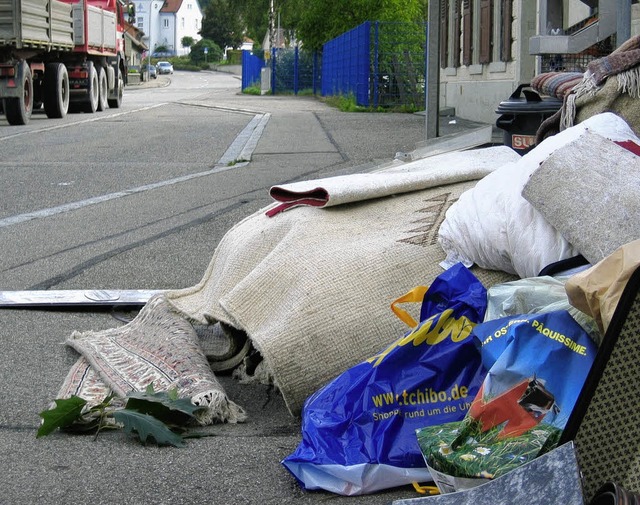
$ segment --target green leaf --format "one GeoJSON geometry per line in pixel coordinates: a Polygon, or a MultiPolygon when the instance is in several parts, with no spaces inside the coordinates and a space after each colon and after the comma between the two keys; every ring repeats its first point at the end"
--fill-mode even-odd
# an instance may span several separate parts
{"type": "Polygon", "coordinates": [[[80,419],[82,415],[82,411],[87,402],[81,398],[74,395],[67,399],[55,399],[56,407],[44,411],[39,414],[43,421],[35,437],[39,438],[47,435],[59,428],[64,428],[69,426],[80,419]]]}
{"type": "Polygon", "coordinates": [[[127,403],[125,409],[147,414],[169,424],[182,425],[187,423],[195,417],[195,413],[202,408],[191,403],[190,399],[184,398],[178,398],[176,389],[168,392],[154,392],[152,387],[148,387],[146,392],[133,392],[127,395],[127,403]]]}
{"type": "Polygon", "coordinates": [[[175,447],[183,447],[185,443],[182,437],[174,433],[161,421],[149,415],[131,410],[125,409],[112,413],[116,422],[121,423],[126,433],[132,434],[136,434],[142,443],[146,443],[148,438],[152,437],[157,445],[171,445],[175,447]]]}

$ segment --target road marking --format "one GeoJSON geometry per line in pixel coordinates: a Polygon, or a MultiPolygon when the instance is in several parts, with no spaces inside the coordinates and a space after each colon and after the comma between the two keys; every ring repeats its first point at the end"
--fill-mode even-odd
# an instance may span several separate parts
{"type": "Polygon", "coordinates": [[[0,228],[12,226],[40,218],[44,218],[63,213],[81,209],[89,206],[152,190],[188,181],[193,179],[207,176],[242,166],[247,164],[240,164],[233,166],[216,166],[212,169],[171,179],[124,190],[62,205],[45,209],[7,217],[0,220],[0,228]]]}
{"type": "Polygon", "coordinates": [[[166,105],[168,105],[168,102],[164,102],[128,111],[106,115],[97,115],[90,118],[69,123],[58,124],[41,128],[36,130],[31,130],[7,135],[0,137],[0,141],[14,138],[25,135],[44,132],[64,128],[101,120],[109,119],[143,111],[166,105]]]}
{"type": "Polygon", "coordinates": [[[263,131],[271,116],[268,112],[264,114],[256,114],[252,120],[248,124],[238,135],[219,161],[218,165],[225,165],[234,164],[240,162],[247,162],[251,160],[251,156],[263,131]]]}
{"type": "MultiPolygon", "coordinates": [[[[43,218],[75,210],[139,193],[188,181],[193,179],[207,176],[224,171],[246,166],[270,117],[269,113],[256,115],[240,133],[213,169],[204,171],[116,192],[58,206],[8,217],[0,219],[0,229],[36,219],[43,218]]],[[[90,119],[80,123],[96,120],[90,119]]],[[[62,126],[47,128],[54,129],[62,126]]],[[[158,106],[146,107],[149,109],[158,106]]],[[[116,115],[131,113],[127,112],[116,115]]]]}

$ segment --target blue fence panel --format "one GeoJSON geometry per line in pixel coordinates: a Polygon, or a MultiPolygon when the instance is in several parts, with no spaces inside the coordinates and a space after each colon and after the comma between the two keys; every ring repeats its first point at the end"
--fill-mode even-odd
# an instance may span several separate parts
{"type": "MultiPolygon", "coordinates": [[[[271,69],[271,81],[270,86],[272,94],[291,93],[298,94],[303,91],[317,93],[319,88],[322,96],[341,95],[352,95],[358,105],[378,107],[405,106],[413,110],[423,109],[425,104],[427,28],[425,23],[366,22],[324,44],[320,65],[317,53],[295,48],[272,48],[268,63],[271,69]]],[[[265,63],[259,58],[243,52],[243,89],[259,81],[261,68],[265,63]]]]}
{"type": "Polygon", "coordinates": [[[370,104],[369,95],[370,49],[370,40],[371,22],[365,22],[357,27],[331,40],[323,46],[322,63],[322,85],[321,92],[323,96],[338,95],[353,95],[359,105],[367,106],[370,104]]]}
{"type": "Polygon", "coordinates": [[[253,85],[260,84],[261,76],[261,70],[264,66],[264,60],[256,56],[247,50],[242,50],[242,90],[253,85]]]}
{"type": "Polygon", "coordinates": [[[291,93],[297,94],[304,90],[316,93],[318,85],[320,73],[318,66],[317,53],[306,51],[295,46],[294,48],[273,48],[271,55],[272,81],[271,89],[273,94],[280,93],[291,93]]]}
{"type": "Polygon", "coordinates": [[[424,96],[425,91],[427,27],[425,23],[379,22],[367,22],[325,43],[323,47],[323,56],[322,95],[355,95],[357,104],[363,106],[406,106],[423,109],[425,101],[424,96]]]}
{"type": "Polygon", "coordinates": [[[372,35],[372,57],[373,61],[371,79],[373,100],[374,106],[405,106],[423,110],[425,104],[426,60],[427,35],[428,28],[426,23],[381,22],[376,22],[372,35]]]}

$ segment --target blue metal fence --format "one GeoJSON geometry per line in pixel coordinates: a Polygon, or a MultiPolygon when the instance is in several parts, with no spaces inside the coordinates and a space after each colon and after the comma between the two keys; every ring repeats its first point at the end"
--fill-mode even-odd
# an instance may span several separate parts
{"type": "MultiPolygon", "coordinates": [[[[425,95],[427,48],[427,24],[423,23],[366,22],[324,44],[321,58],[315,53],[296,48],[288,49],[273,49],[268,63],[271,68],[271,79],[270,88],[272,93],[299,93],[304,90],[317,94],[319,88],[322,96],[343,95],[354,95],[357,104],[363,106],[407,106],[416,109],[424,109],[425,95]]],[[[243,51],[242,89],[260,82],[261,70],[265,64],[263,60],[247,51],[243,51]]]]}
{"type": "Polygon", "coordinates": [[[371,22],[367,22],[339,36],[324,44],[322,55],[322,96],[343,95],[354,95],[358,104],[369,106],[370,40],[371,22]]]}
{"type": "Polygon", "coordinates": [[[261,70],[264,66],[264,60],[247,50],[242,50],[242,90],[255,85],[259,86],[261,78],[261,70]]]}
{"type": "Polygon", "coordinates": [[[316,94],[320,86],[320,79],[321,75],[317,53],[303,50],[297,47],[286,49],[273,49],[271,58],[272,78],[272,93],[291,93],[298,94],[303,91],[316,94]]]}
{"type": "Polygon", "coordinates": [[[340,94],[354,96],[358,105],[375,107],[393,105],[402,105],[423,108],[425,101],[427,23],[366,22],[323,45],[323,63],[322,92],[323,96],[340,94]]]}

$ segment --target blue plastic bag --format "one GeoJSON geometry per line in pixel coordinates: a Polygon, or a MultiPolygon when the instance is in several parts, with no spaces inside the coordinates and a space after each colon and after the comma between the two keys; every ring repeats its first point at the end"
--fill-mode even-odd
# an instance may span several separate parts
{"type": "MultiPolygon", "coordinates": [[[[503,433],[521,433],[527,426],[544,425],[562,431],[578,397],[597,351],[597,347],[586,332],[565,309],[546,313],[499,319],[481,324],[475,328],[474,333],[480,344],[483,362],[488,372],[483,384],[484,402],[477,408],[486,410],[486,403],[492,398],[502,397],[510,391],[517,395],[519,384],[523,394],[516,404],[510,406],[510,421],[502,428],[503,433]],[[515,425],[520,422],[520,429],[515,425]]],[[[497,418],[489,423],[496,425],[506,421],[497,418]]],[[[486,412],[482,415],[488,419],[486,412]]],[[[471,408],[470,414],[476,410],[471,408]]]]}
{"type": "Polygon", "coordinates": [[[486,309],[486,290],[473,274],[459,263],[441,274],[426,292],[422,305],[420,324],[377,355],[349,369],[307,399],[302,412],[302,440],[297,449],[282,462],[304,489],[322,489],[344,495],[364,494],[411,483],[431,480],[415,436],[415,429],[462,419],[479,389],[485,374],[479,351],[470,336],[473,326],[482,320],[486,309]]]}
{"type": "MultiPolygon", "coordinates": [[[[476,325],[473,331],[474,339],[480,347],[487,374],[464,419],[439,426],[427,426],[417,431],[417,438],[435,482],[443,493],[470,486],[468,479],[490,479],[498,477],[530,461],[556,447],[592,365],[597,348],[587,333],[565,309],[551,312],[507,317],[476,325]]],[[[481,484],[484,480],[476,480],[474,485],[481,484]]]]}

